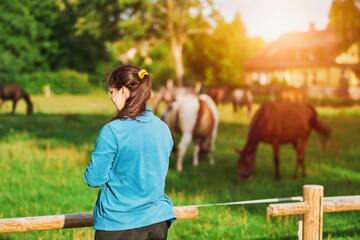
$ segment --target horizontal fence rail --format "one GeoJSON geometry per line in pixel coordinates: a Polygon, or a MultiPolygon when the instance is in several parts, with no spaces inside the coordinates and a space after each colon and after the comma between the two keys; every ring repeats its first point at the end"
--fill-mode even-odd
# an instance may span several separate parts
{"type": "MultiPolygon", "coordinates": [[[[355,195],[353,196],[349,196],[329,197],[325,197],[323,203],[323,213],[349,211],[360,210],[360,195],[355,195]]],[[[267,209],[268,215],[273,216],[277,216],[296,215],[308,213],[310,209],[310,205],[304,202],[299,202],[297,203],[270,204],[267,209]]]]}
{"type": "MultiPolygon", "coordinates": [[[[93,226],[93,212],[88,212],[86,213],[64,214],[44,216],[27,217],[17,218],[0,219],[0,233],[28,232],[30,231],[45,230],[61,229],[70,228],[89,227],[93,226]]],[[[198,216],[198,212],[197,208],[193,207],[174,207],[174,211],[178,220],[184,220],[193,219],[198,216]]]]}

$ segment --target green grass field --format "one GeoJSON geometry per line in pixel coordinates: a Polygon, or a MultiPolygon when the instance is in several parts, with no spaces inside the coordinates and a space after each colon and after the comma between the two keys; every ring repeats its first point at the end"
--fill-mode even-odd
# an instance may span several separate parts
{"type": "MultiPolygon", "coordinates": [[[[15,116],[9,115],[10,102],[5,103],[0,111],[0,218],[6,218],[88,212],[92,211],[98,190],[87,187],[83,179],[83,173],[87,164],[99,130],[111,117],[115,109],[105,93],[92,96],[54,96],[47,98],[40,96],[33,96],[35,114],[31,116],[25,115],[25,104],[20,102],[15,116]]],[[[323,184],[325,196],[360,195],[360,107],[336,108],[325,107],[317,108],[322,120],[331,127],[333,134],[325,151],[321,151],[321,140],[314,132],[311,136],[306,153],[307,177],[294,180],[292,176],[295,166],[295,154],[290,146],[282,146],[280,162],[281,179],[278,183],[274,179],[274,172],[271,147],[261,144],[258,151],[256,169],[250,181],[240,185],[235,185],[237,170],[237,156],[232,149],[243,146],[246,137],[249,121],[243,114],[233,115],[230,105],[219,105],[221,120],[216,143],[215,166],[211,166],[205,161],[195,168],[191,165],[193,147],[189,147],[184,163],[184,171],[180,173],[175,172],[175,159],[172,155],[166,185],[166,192],[176,206],[284,197],[301,196],[304,184],[323,184]]],[[[169,231],[169,240],[206,239],[297,239],[297,216],[279,217],[268,217],[266,211],[268,204],[223,206],[199,208],[199,217],[193,220],[176,221],[169,231]]],[[[360,211],[332,213],[324,213],[323,239],[360,239],[360,211]]],[[[94,230],[90,227],[84,228],[5,234],[0,235],[0,240],[27,239],[93,239],[94,230]]]]}

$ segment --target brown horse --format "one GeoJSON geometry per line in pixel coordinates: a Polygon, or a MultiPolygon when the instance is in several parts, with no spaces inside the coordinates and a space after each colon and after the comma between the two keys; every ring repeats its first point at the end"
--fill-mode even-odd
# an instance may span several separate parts
{"type": "Polygon", "coordinates": [[[227,87],[208,87],[206,93],[212,98],[216,104],[217,105],[224,100],[228,92],[228,91],[227,87]]]}
{"type": "Polygon", "coordinates": [[[242,107],[246,106],[247,110],[247,116],[251,116],[251,107],[253,100],[253,96],[250,90],[246,87],[240,87],[233,89],[226,87],[219,86],[217,87],[209,87],[205,88],[205,90],[209,96],[213,99],[216,104],[217,105],[222,102],[230,101],[231,100],[233,108],[233,113],[236,114],[236,113],[241,111],[242,107]]]}
{"type": "Polygon", "coordinates": [[[242,150],[235,150],[239,153],[238,164],[238,181],[243,181],[248,179],[252,174],[255,168],[255,158],[258,146],[260,142],[271,144],[273,149],[273,159],[275,167],[275,176],[278,181],[280,177],[279,170],[279,147],[283,144],[292,144],[296,152],[296,165],[294,174],[294,178],[297,178],[298,172],[298,168],[302,167],[302,176],[306,176],[305,169],[305,152],[308,140],[312,129],[327,139],[330,135],[330,129],[321,123],[314,108],[308,104],[302,103],[280,102],[276,103],[266,103],[261,106],[255,114],[251,122],[246,144],[242,150]]]}
{"type": "Polygon", "coordinates": [[[21,88],[18,84],[14,83],[10,83],[8,84],[0,85],[0,105],[3,101],[8,100],[12,100],[13,104],[11,114],[14,114],[16,109],[17,102],[22,98],[26,101],[27,107],[27,114],[29,114],[29,115],[33,113],[33,104],[28,93],[21,88]]]}

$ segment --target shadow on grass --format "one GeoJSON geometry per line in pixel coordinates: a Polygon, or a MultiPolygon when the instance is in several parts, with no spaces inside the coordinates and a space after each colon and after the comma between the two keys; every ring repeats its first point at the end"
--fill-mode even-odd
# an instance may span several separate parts
{"type": "Polygon", "coordinates": [[[334,239],[338,238],[342,238],[345,237],[351,239],[359,239],[360,233],[360,229],[355,227],[354,228],[344,229],[341,230],[343,231],[324,231],[323,234],[323,238],[325,239],[329,239],[334,238],[334,239]]]}
{"type": "Polygon", "coordinates": [[[0,236],[0,240],[10,240],[12,239],[7,237],[1,236],[0,236]]]}
{"type": "Polygon", "coordinates": [[[298,236],[296,235],[289,235],[291,236],[277,237],[273,237],[257,238],[251,238],[254,240],[276,240],[274,239],[279,240],[291,240],[298,239],[298,236]]]}
{"type": "Polygon", "coordinates": [[[35,114],[30,116],[24,115],[18,115],[0,114],[0,135],[2,136],[2,140],[9,140],[18,133],[20,135],[25,134],[30,138],[34,138],[44,140],[51,140],[63,144],[73,144],[77,146],[87,143],[93,143],[94,145],[98,133],[103,125],[111,118],[107,115],[89,114],[35,114]]]}

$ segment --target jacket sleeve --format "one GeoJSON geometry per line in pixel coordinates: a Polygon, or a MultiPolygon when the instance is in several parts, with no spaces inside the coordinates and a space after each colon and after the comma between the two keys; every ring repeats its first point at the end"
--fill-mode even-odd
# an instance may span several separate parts
{"type": "Polygon", "coordinates": [[[115,155],[117,151],[117,141],[114,134],[109,125],[105,125],[101,130],[96,141],[95,148],[91,155],[91,160],[84,173],[84,178],[89,187],[99,187],[103,185],[107,182],[109,178],[109,174],[115,155]]]}

